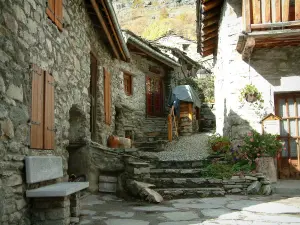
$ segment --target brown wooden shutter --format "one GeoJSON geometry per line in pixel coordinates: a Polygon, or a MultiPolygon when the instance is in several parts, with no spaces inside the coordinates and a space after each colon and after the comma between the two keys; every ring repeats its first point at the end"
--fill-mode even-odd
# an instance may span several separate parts
{"type": "Polygon", "coordinates": [[[44,149],[54,149],[55,126],[54,119],[54,80],[53,76],[46,72],[45,77],[45,108],[44,119],[45,117],[44,126],[44,149]]]}
{"type": "Polygon", "coordinates": [[[55,0],[55,23],[60,31],[62,31],[63,27],[63,0],[55,0]]]}
{"type": "Polygon", "coordinates": [[[47,0],[47,6],[46,13],[50,19],[54,22],[55,20],[55,0],[47,0]]]}
{"type": "Polygon", "coordinates": [[[111,123],[111,96],[110,79],[110,74],[104,67],[104,97],[105,115],[105,123],[110,125],[111,123]]]}
{"type": "Polygon", "coordinates": [[[43,70],[42,70],[35,65],[33,65],[32,68],[32,96],[31,117],[31,126],[30,143],[30,147],[36,149],[41,149],[43,148],[44,136],[43,123],[44,125],[43,117],[44,119],[43,111],[44,113],[44,74],[43,70]]]}

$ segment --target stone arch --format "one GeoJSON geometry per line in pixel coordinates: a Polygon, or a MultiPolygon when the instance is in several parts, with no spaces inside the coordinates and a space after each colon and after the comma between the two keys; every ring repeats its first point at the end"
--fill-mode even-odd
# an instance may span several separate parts
{"type": "Polygon", "coordinates": [[[69,143],[70,145],[74,145],[81,144],[85,142],[84,140],[86,137],[86,129],[87,125],[86,121],[86,117],[83,111],[76,105],[72,105],[72,106],[69,111],[69,136],[68,134],[69,143]]]}

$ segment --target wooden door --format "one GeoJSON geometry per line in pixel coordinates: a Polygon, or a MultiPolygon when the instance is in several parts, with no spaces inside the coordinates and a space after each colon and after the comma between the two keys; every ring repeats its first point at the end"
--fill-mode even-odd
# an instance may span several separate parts
{"type": "Polygon", "coordinates": [[[162,116],[163,114],[163,83],[162,78],[158,77],[147,77],[146,80],[146,99],[147,115],[152,116],[162,116]]]}
{"type": "Polygon", "coordinates": [[[300,133],[300,92],[296,93],[276,94],[275,97],[275,105],[276,115],[280,116],[282,119],[280,123],[280,138],[284,144],[282,151],[278,157],[278,171],[280,179],[300,179],[300,149],[299,145],[300,133]]]}

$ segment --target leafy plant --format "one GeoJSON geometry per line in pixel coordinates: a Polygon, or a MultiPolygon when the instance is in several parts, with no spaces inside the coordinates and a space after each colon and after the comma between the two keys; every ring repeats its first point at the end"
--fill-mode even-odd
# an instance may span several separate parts
{"type": "Polygon", "coordinates": [[[224,137],[219,134],[214,134],[208,138],[208,143],[212,150],[215,151],[222,153],[227,153],[230,148],[230,139],[228,137],[224,137]]]}
{"type": "Polygon", "coordinates": [[[245,160],[241,160],[237,162],[232,166],[232,171],[235,173],[249,173],[254,170],[255,170],[255,164],[253,163],[249,163],[249,161],[245,160]]]}
{"type": "Polygon", "coordinates": [[[241,91],[240,96],[240,100],[241,102],[250,95],[251,96],[255,96],[257,102],[258,101],[259,103],[263,103],[265,101],[262,98],[262,93],[258,91],[257,87],[251,84],[247,84],[241,91]]]}
{"type": "Polygon", "coordinates": [[[282,149],[282,144],[280,140],[278,139],[276,135],[268,134],[261,134],[257,132],[254,130],[250,131],[252,132],[248,132],[247,136],[245,136],[243,140],[244,144],[240,147],[242,153],[245,159],[254,162],[256,158],[263,156],[268,156],[275,157],[278,152],[282,149]]]}
{"type": "Polygon", "coordinates": [[[232,177],[233,173],[232,169],[232,165],[228,164],[217,163],[213,163],[209,165],[208,165],[205,170],[204,175],[206,177],[211,177],[220,179],[224,178],[228,178],[232,177]]]}

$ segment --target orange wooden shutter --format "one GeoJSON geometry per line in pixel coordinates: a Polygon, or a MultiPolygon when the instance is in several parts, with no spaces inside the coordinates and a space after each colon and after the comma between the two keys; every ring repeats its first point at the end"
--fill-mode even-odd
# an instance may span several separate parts
{"type": "Polygon", "coordinates": [[[31,126],[30,143],[30,147],[36,149],[41,149],[43,148],[44,136],[43,123],[44,125],[43,117],[44,119],[43,111],[44,113],[44,74],[43,70],[42,70],[35,65],[33,65],[32,68],[32,96],[31,117],[31,126]]]}
{"type": "Polygon", "coordinates": [[[47,0],[47,6],[46,13],[50,19],[54,22],[55,20],[55,0],[47,0]]]}
{"type": "Polygon", "coordinates": [[[55,132],[54,113],[54,80],[53,76],[46,72],[45,77],[45,112],[44,116],[45,120],[44,125],[44,149],[54,149],[54,140],[55,132]]]}
{"type": "Polygon", "coordinates": [[[105,123],[110,125],[111,123],[111,102],[110,79],[110,74],[104,67],[104,97],[105,115],[105,123]]]}
{"type": "Polygon", "coordinates": [[[55,23],[60,31],[61,30],[63,29],[63,24],[62,26],[63,22],[63,0],[55,0],[55,23]]]}

